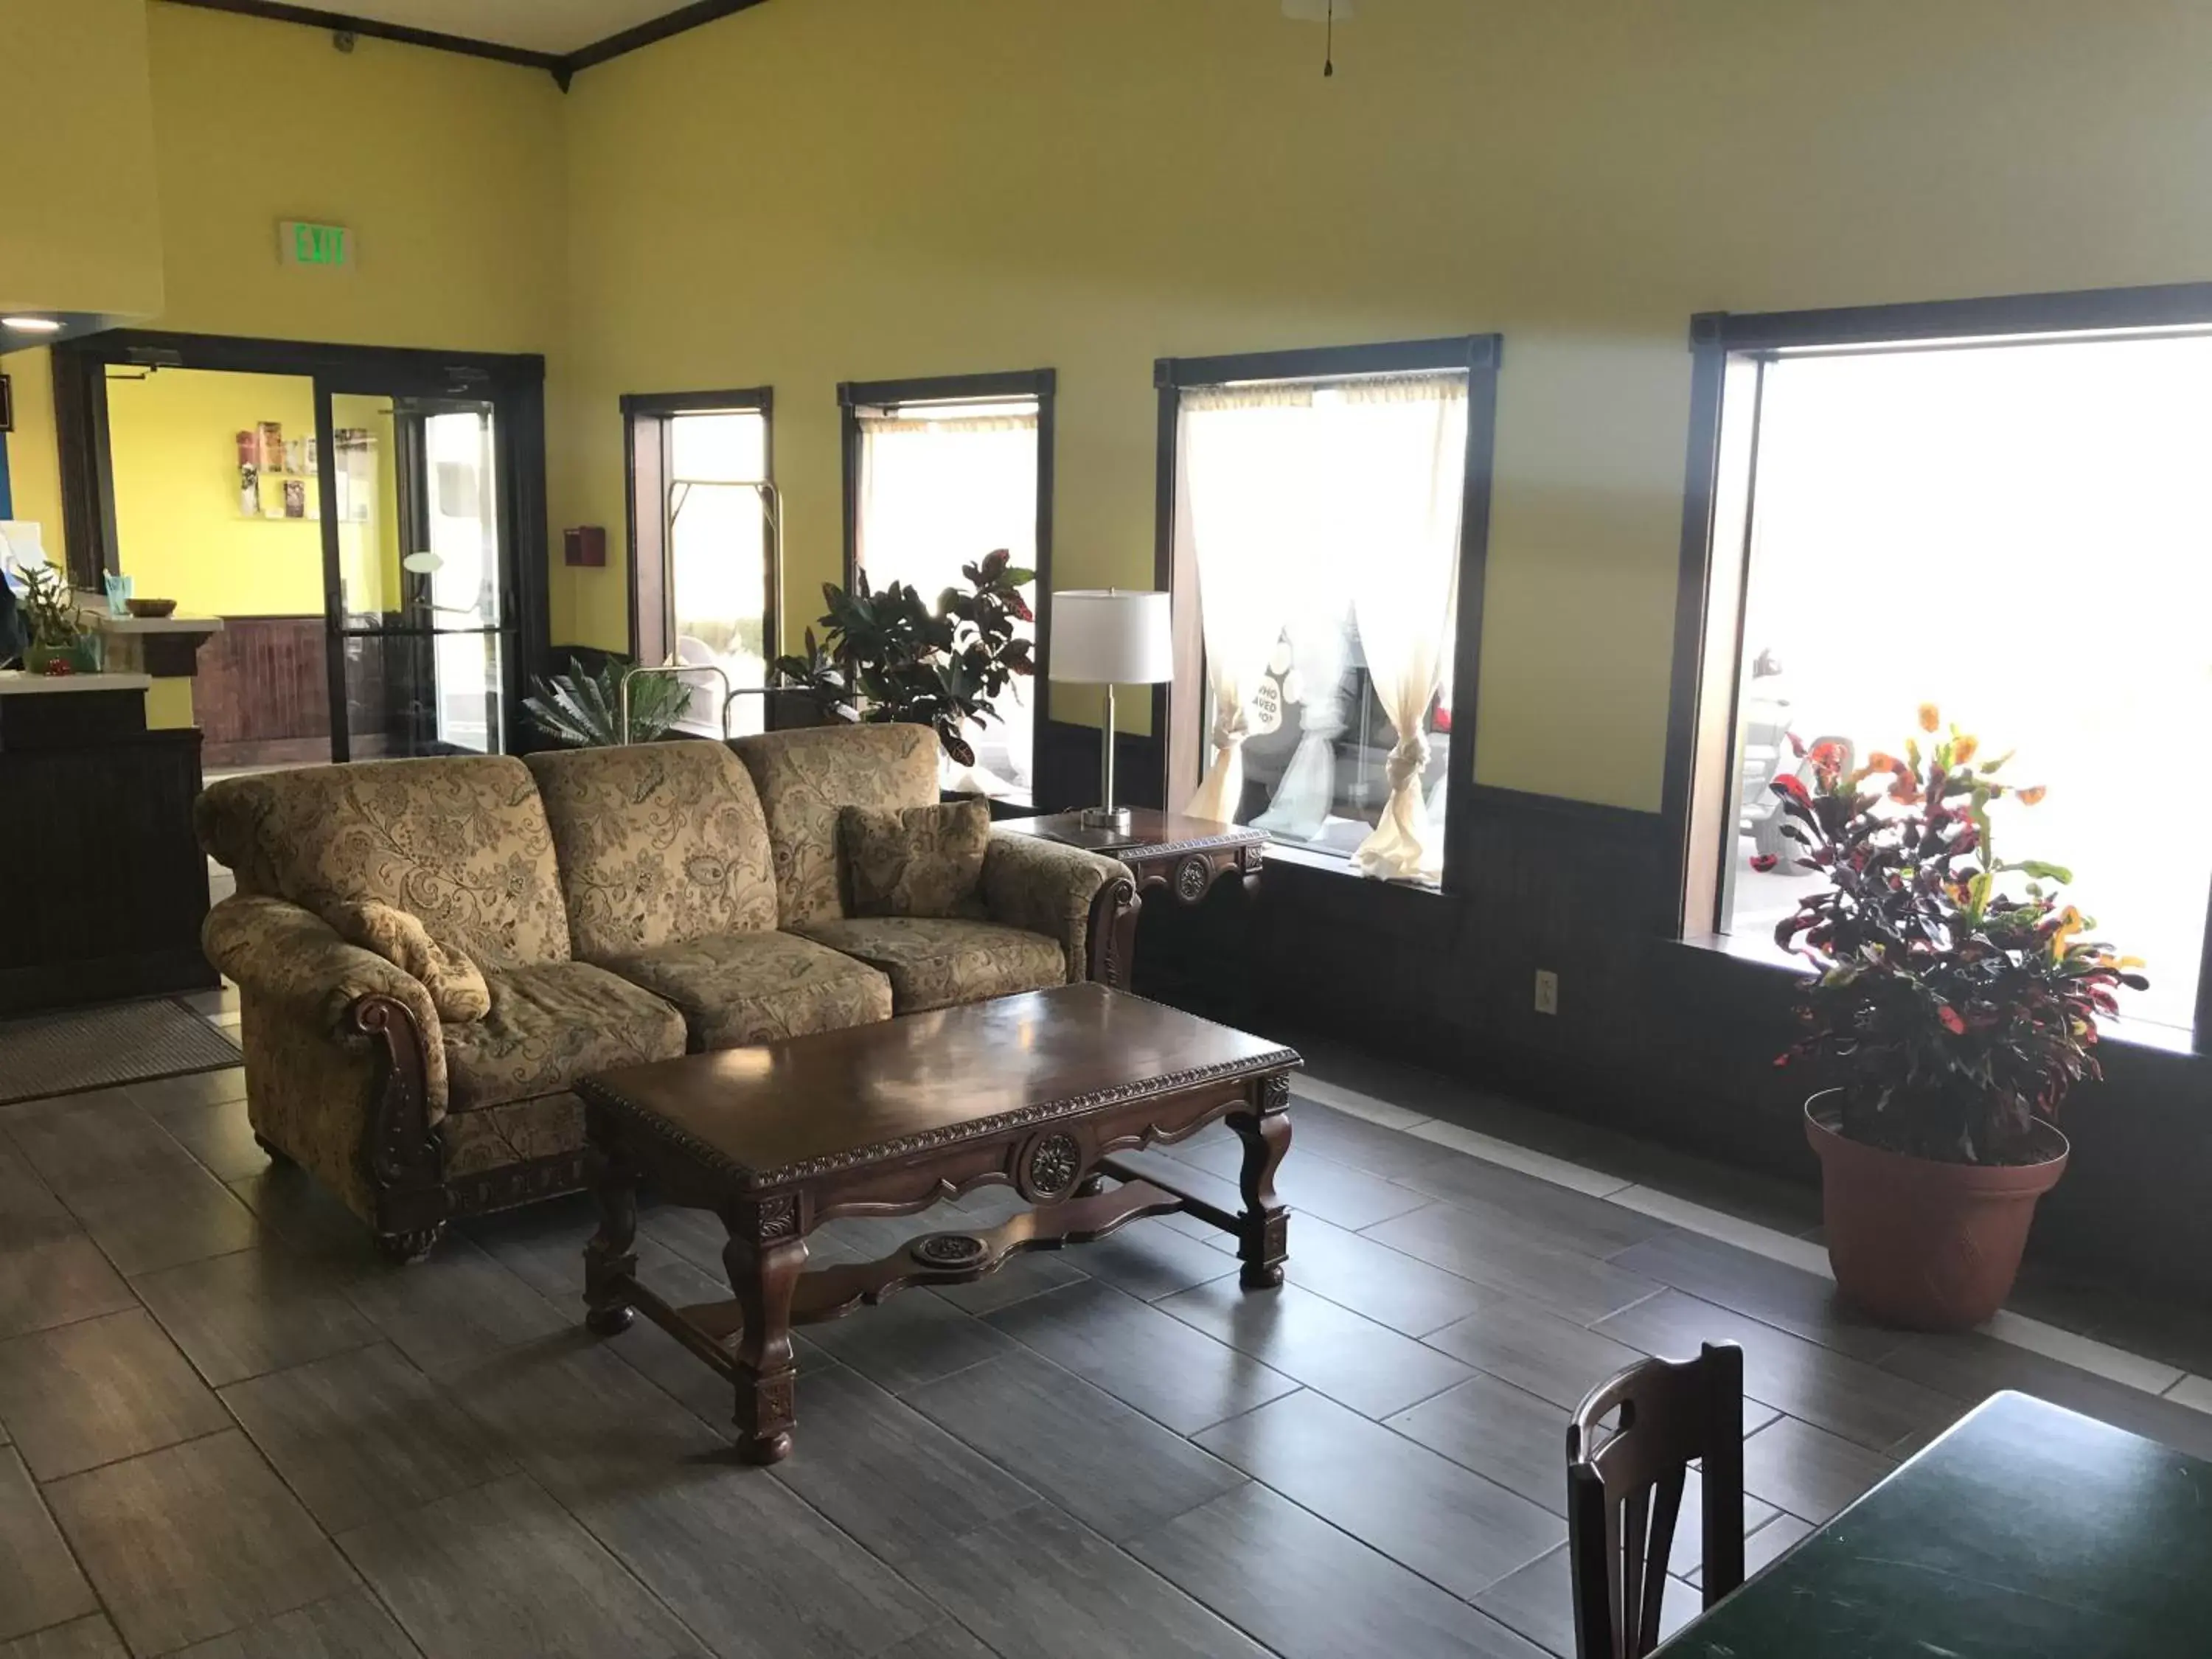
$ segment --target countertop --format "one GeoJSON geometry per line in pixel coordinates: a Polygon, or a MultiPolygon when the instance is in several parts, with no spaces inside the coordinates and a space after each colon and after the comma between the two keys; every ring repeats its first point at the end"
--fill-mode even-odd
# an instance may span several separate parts
{"type": "Polygon", "coordinates": [[[108,672],[55,676],[0,670],[0,696],[39,695],[76,692],[132,690],[144,692],[155,684],[151,676],[142,673],[108,672]]]}
{"type": "Polygon", "coordinates": [[[225,623],[218,617],[178,615],[157,618],[117,617],[104,610],[87,610],[80,613],[102,633],[119,635],[135,634],[143,635],[191,633],[208,634],[222,630],[225,623]]]}

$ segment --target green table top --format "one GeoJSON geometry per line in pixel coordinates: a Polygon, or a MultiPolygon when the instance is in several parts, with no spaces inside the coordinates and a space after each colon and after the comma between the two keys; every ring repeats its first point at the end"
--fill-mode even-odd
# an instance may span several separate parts
{"type": "Polygon", "coordinates": [[[2212,1655],[2212,1464],[2024,1395],[1996,1395],[1928,1448],[1657,1650],[1668,1659],[2064,1659],[2212,1655]]]}

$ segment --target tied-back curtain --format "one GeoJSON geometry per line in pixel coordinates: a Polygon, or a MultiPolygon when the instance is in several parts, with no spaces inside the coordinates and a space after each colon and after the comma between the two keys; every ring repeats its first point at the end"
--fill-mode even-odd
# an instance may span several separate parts
{"type": "Polygon", "coordinates": [[[1316,410],[1312,386],[1298,385],[1212,388],[1186,392],[1181,401],[1178,447],[1189,512],[1212,714],[1207,758],[1200,782],[1184,809],[1190,816],[1227,822],[1236,818],[1244,787],[1242,748],[1249,730],[1249,710],[1281,629],[1283,585],[1312,570],[1325,554],[1328,526],[1314,522],[1306,474],[1316,458],[1310,432],[1316,410]]]}
{"type": "Polygon", "coordinates": [[[1455,618],[1467,430],[1467,384],[1462,376],[1348,385],[1336,410],[1355,471],[1356,490],[1339,492],[1346,520],[1343,543],[1356,562],[1352,608],[1375,692],[1398,736],[1385,766],[1389,792],[1376,827],[1354,852],[1352,863],[1362,873],[1383,878],[1437,881],[1443,854],[1420,788],[1431,751],[1424,726],[1431,703],[1449,665],[1444,659],[1455,618]]]}
{"type": "Polygon", "coordinates": [[[1288,627],[1310,701],[1300,744],[1267,810],[1255,822],[1279,834],[1312,835],[1326,817],[1334,795],[1334,747],[1348,714],[1333,690],[1344,667],[1341,618],[1350,617],[1378,699],[1397,736],[1385,768],[1390,790],[1376,827],[1353,854],[1353,867],[1373,877],[1437,880],[1443,855],[1420,787],[1431,753],[1424,727],[1429,707],[1450,665],[1444,659],[1454,625],[1467,427],[1466,377],[1449,374],[1192,390],[1182,398],[1179,440],[1212,711],[1206,769],[1186,810],[1194,816],[1231,820],[1240,806],[1250,707],[1278,641],[1288,627]]]}
{"type": "MultiPolygon", "coordinates": [[[[1017,566],[1035,568],[1039,422],[1035,410],[1000,407],[988,413],[929,415],[860,411],[856,562],[874,587],[896,581],[912,586],[932,608],[945,588],[966,585],[961,568],[1003,547],[1017,566]]],[[[1016,678],[995,700],[999,720],[968,732],[979,754],[975,768],[957,768],[940,756],[941,781],[947,788],[996,795],[1030,787],[1034,747],[1034,709],[1029,680],[1016,678]]],[[[1034,624],[1020,623],[1017,633],[1034,638],[1034,624]]]]}

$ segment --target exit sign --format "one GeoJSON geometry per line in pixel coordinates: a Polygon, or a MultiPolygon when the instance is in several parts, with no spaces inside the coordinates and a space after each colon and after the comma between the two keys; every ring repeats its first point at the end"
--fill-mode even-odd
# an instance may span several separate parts
{"type": "Polygon", "coordinates": [[[281,222],[278,228],[280,262],[286,265],[337,270],[352,268],[356,246],[349,230],[343,226],[303,222],[281,222]]]}

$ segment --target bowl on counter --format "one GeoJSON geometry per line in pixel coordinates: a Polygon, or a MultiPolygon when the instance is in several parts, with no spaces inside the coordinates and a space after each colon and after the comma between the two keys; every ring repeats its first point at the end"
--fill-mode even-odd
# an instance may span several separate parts
{"type": "Polygon", "coordinates": [[[125,607],[132,617],[142,619],[155,619],[169,617],[175,611],[179,601],[173,599],[135,598],[125,599],[125,607]]]}

